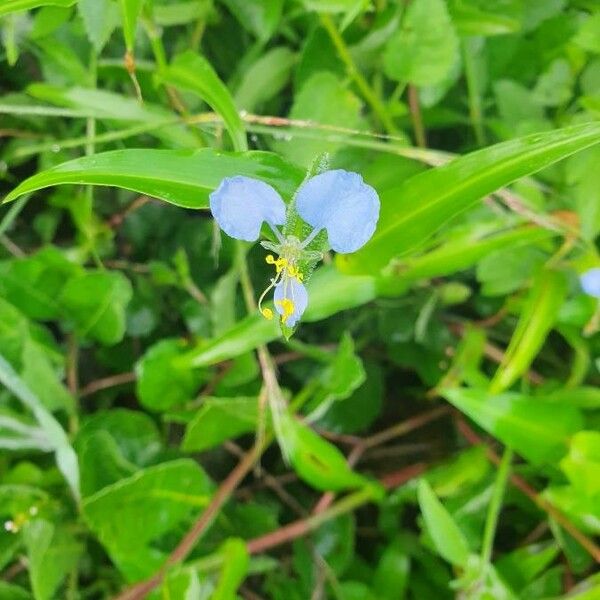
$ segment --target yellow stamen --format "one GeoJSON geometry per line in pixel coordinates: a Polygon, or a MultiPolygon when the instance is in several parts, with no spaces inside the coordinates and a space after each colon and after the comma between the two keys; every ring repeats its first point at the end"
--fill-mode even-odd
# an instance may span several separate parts
{"type": "Polygon", "coordinates": [[[265,308],[261,310],[262,315],[268,320],[272,320],[274,315],[272,310],[268,308],[265,308]]]}
{"type": "Polygon", "coordinates": [[[275,304],[280,306],[283,310],[283,314],[281,315],[281,319],[284,324],[288,318],[294,313],[295,307],[294,302],[287,298],[282,299],[284,300],[276,301],[275,304]]]}

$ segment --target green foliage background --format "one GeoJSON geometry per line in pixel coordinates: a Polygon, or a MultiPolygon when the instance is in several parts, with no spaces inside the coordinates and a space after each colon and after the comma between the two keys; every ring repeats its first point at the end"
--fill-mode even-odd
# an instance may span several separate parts
{"type": "Polygon", "coordinates": [[[113,598],[334,600],[600,598],[600,409],[600,305],[580,289],[579,274],[600,264],[600,5],[594,0],[4,0],[0,4],[0,191],[5,201],[0,218],[0,600],[113,598]],[[222,237],[206,210],[209,195],[224,177],[242,174],[269,182],[289,202],[310,166],[326,153],[332,167],[357,171],[381,194],[381,218],[373,239],[353,256],[327,256],[308,282],[310,303],[300,327],[288,338],[254,309],[254,299],[270,279],[262,248],[222,237]]]}

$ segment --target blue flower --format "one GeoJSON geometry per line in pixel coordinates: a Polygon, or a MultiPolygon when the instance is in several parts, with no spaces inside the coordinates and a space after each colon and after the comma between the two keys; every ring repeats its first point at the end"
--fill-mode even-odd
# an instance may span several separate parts
{"type": "Polygon", "coordinates": [[[600,299],[600,267],[596,267],[589,270],[580,275],[580,280],[581,286],[584,292],[589,295],[596,298],[600,299]]]}
{"type": "Polygon", "coordinates": [[[326,229],[329,242],[332,249],[340,253],[349,253],[354,252],[364,245],[373,235],[378,220],[380,203],[377,193],[373,188],[365,183],[359,174],[342,170],[331,170],[311,178],[302,185],[296,196],[296,205],[299,215],[316,230],[326,229]]]}
{"type": "Polygon", "coordinates": [[[278,258],[269,253],[265,261],[275,267],[275,276],[259,299],[259,309],[266,318],[271,319],[275,316],[271,309],[262,307],[262,303],[269,291],[274,289],[274,307],[284,325],[294,327],[308,306],[308,294],[303,282],[304,276],[299,266],[302,261],[312,260],[322,257],[320,253],[307,250],[308,246],[321,231],[325,230],[332,250],[342,253],[354,252],[364,245],[373,235],[379,215],[380,202],[376,191],[364,182],[360,175],[342,170],[331,170],[315,176],[305,181],[296,194],[295,207],[299,216],[314,229],[303,241],[292,235],[285,235],[277,228],[286,222],[286,207],[280,196],[270,185],[255,179],[239,176],[224,179],[216,190],[210,194],[210,209],[219,226],[231,237],[246,241],[255,241],[259,238],[261,226],[266,222],[277,238],[277,243],[262,242],[263,246],[276,253],[278,258]]]}
{"type": "Polygon", "coordinates": [[[221,228],[231,237],[246,241],[256,241],[260,234],[261,225],[266,222],[272,227],[285,224],[286,207],[284,202],[276,190],[269,185],[261,181],[242,176],[237,176],[224,179],[215,192],[210,194],[210,210],[221,228]]]}

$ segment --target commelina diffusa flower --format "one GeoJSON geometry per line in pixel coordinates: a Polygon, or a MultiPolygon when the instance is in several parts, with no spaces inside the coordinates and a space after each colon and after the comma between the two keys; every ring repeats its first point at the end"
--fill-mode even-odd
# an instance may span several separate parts
{"type": "Polygon", "coordinates": [[[270,290],[274,288],[274,306],[282,321],[287,327],[294,327],[308,306],[308,294],[303,282],[304,276],[300,269],[301,261],[321,259],[321,253],[308,250],[309,245],[321,231],[326,230],[330,247],[338,253],[351,253],[363,246],[373,236],[379,215],[380,202],[376,191],[364,182],[359,174],[342,170],[329,170],[306,180],[297,191],[294,203],[296,213],[313,229],[303,241],[292,235],[284,235],[279,228],[286,223],[286,205],[276,190],[264,182],[244,176],[225,178],[214,192],[210,194],[210,209],[215,219],[223,231],[233,238],[250,242],[258,240],[263,223],[267,223],[277,239],[277,243],[262,242],[263,246],[278,255],[268,254],[265,261],[275,267],[275,276],[260,298],[259,305],[262,314],[269,319],[273,318],[273,310],[262,307],[262,302],[270,290]]]}

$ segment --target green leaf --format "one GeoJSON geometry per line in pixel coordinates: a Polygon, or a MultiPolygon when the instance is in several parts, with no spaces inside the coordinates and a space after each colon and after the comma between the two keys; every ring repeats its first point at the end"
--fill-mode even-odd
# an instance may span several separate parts
{"type": "Polygon", "coordinates": [[[327,13],[337,13],[351,11],[358,4],[365,4],[365,0],[301,0],[305,7],[310,10],[327,13]]]}
{"type": "Polygon", "coordinates": [[[41,172],[24,181],[5,198],[4,202],[12,201],[23,194],[60,184],[92,184],[120,187],[161,199],[173,204],[189,208],[208,208],[208,194],[217,188],[223,178],[238,175],[258,178],[272,185],[286,198],[291,198],[303,177],[303,172],[285,162],[275,155],[267,152],[250,152],[236,155],[218,152],[211,149],[203,149],[195,151],[160,150],[150,149],[131,149],[106,152],[73,160],[41,172]]]}
{"type": "Polygon", "coordinates": [[[98,54],[100,53],[108,41],[118,22],[118,15],[115,3],[110,0],[79,0],[77,4],[78,11],[83,21],[85,30],[88,38],[98,54]]]}
{"type": "Polygon", "coordinates": [[[125,333],[125,309],[132,296],[132,289],[129,280],[119,272],[97,271],[89,271],[81,275],[70,279],[63,289],[59,301],[75,328],[78,335],[85,338],[92,338],[105,345],[113,345],[121,341],[125,333]]]}
{"type": "Polygon", "coordinates": [[[273,34],[278,25],[282,15],[283,4],[283,0],[270,0],[266,2],[263,0],[224,0],[224,3],[243,27],[263,42],[269,39],[273,34]]]}
{"type": "Polygon", "coordinates": [[[546,229],[532,227],[528,225],[509,230],[491,231],[486,228],[482,231],[474,230],[470,228],[466,234],[449,239],[426,253],[416,256],[409,256],[395,260],[390,269],[391,275],[377,279],[377,287],[378,295],[393,296],[400,295],[417,281],[451,275],[457,272],[471,268],[483,259],[490,256],[496,251],[508,248],[517,253],[521,253],[530,245],[534,245],[558,234],[546,229]]]}
{"type": "Polygon", "coordinates": [[[365,380],[365,371],[361,360],[354,352],[354,342],[349,334],[345,333],[342,337],[336,353],[329,364],[320,374],[319,381],[321,389],[317,394],[316,405],[320,405],[347,399],[365,380]]]}
{"type": "Polygon", "coordinates": [[[65,577],[76,565],[83,548],[64,527],[58,527],[48,521],[37,518],[27,523],[23,530],[23,537],[28,557],[28,569],[35,600],[50,600],[65,577]]]}
{"type": "Polygon", "coordinates": [[[542,269],[535,278],[529,295],[521,312],[519,321],[507,349],[491,383],[491,390],[497,393],[509,388],[517,379],[525,373],[545,341],[546,337],[553,327],[566,295],[567,288],[565,276],[560,272],[546,269],[542,269]]]}
{"type": "Polygon", "coordinates": [[[366,381],[342,402],[334,402],[316,423],[318,427],[330,431],[342,433],[354,433],[368,431],[381,412],[383,404],[383,395],[384,389],[382,368],[376,362],[367,362],[365,365],[366,381]]]}
{"type": "MultiPolygon", "coordinates": [[[[487,36],[500,35],[518,32],[521,28],[521,20],[518,11],[510,10],[511,6],[507,6],[507,2],[494,4],[480,0],[451,0],[449,6],[450,13],[453,21],[459,33],[465,36],[487,36]]],[[[515,2],[508,2],[509,5],[515,6],[515,2]]]]}
{"type": "Polygon", "coordinates": [[[560,463],[561,468],[577,491],[589,497],[597,496],[600,500],[600,432],[594,431],[580,431],[575,434],[571,440],[569,453],[560,463]]]}
{"type": "Polygon", "coordinates": [[[139,468],[155,460],[162,447],[158,431],[153,421],[144,413],[122,409],[116,409],[111,411],[98,413],[85,423],[78,433],[75,444],[80,464],[82,496],[88,496],[111,484],[131,475],[139,468]]]}
{"type": "Polygon", "coordinates": [[[244,541],[239,539],[229,538],[222,546],[219,551],[223,558],[223,566],[216,589],[211,597],[211,600],[229,600],[236,597],[236,591],[246,577],[249,565],[249,555],[244,541]]]}
{"type": "Polygon", "coordinates": [[[0,17],[9,13],[38,8],[44,6],[70,7],[78,0],[3,0],[2,5],[0,5],[0,17]]]}
{"type": "Polygon", "coordinates": [[[281,434],[289,454],[289,459],[294,469],[300,478],[314,488],[324,491],[330,490],[339,491],[350,488],[362,487],[366,485],[372,485],[366,478],[356,473],[349,467],[343,454],[334,446],[315,433],[307,426],[286,413],[281,418],[281,434]]]}
{"type": "MultiPolygon", "coordinates": [[[[330,72],[321,71],[314,74],[304,83],[300,91],[296,94],[289,118],[293,119],[314,121],[324,125],[331,125],[354,129],[365,129],[365,122],[361,115],[361,102],[336,75],[330,72]]],[[[274,145],[278,151],[291,161],[302,166],[309,167],[318,155],[326,152],[332,155],[345,145],[343,141],[329,141],[320,136],[316,136],[312,138],[295,138],[277,142],[274,145]]]]}
{"type": "Polygon", "coordinates": [[[420,245],[437,230],[451,219],[477,203],[481,198],[508,184],[581,150],[600,142],[600,123],[587,123],[549,132],[531,135],[498,144],[456,159],[446,165],[409,178],[399,187],[385,191],[380,195],[382,203],[379,225],[372,239],[358,252],[338,258],[338,263],[344,271],[355,273],[372,273],[385,267],[391,259],[412,250],[420,245]]]}
{"type": "Polygon", "coordinates": [[[178,359],[184,354],[186,344],[180,339],[164,339],[151,347],[136,365],[137,387],[137,394],[142,405],[151,410],[163,411],[193,400],[202,379],[201,374],[190,369],[189,365],[178,359]]]}
{"type": "Polygon", "coordinates": [[[54,450],[58,467],[63,474],[69,485],[74,496],[78,500],[80,495],[79,472],[76,454],[70,444],[66,434],[59,423],[30,390],[6,360],[0,354],[0,382],[32,412],[54,450]]]}
{"type": "Polygon", "coordinates": [[[127,49],[129,52],[133,51],[136,35],[137,21],[140,15],[144,0],[119,0],[119,4],[121,9],[121,13],[124,35],[127,49]]]}
{"type": "Polygon", "coordinates": [[[39,399],[44,406],[50,411],[61,410],[72,412],[74,405],[74,400],[62,383],[63,366],[64,360],[55,347],[50,333],[45,329],[32,323],[12,305],[0,298],[0,346],[3,350],[5,358],[19,374],[23,381],[39,399]]]}
{"type": "Polygon", "coordinates": [[[187,524],[192,514],[196,513],[208,504],[213,486],[208,477],[194,460],[181,459],[147,468],[104,489],[82,501],[83,515],[88,525],[108,551],[111,558],[127,579],[131,581],[149,576],[162,566],[173,542],[165,544],[160,539],[182,524],[187,524]]]}
{"type": "Polygon", "coordinates": [[[25,258],[0,262],[0,293],[26,315],[32,319],[49,320],[58,318],[61,314],[61,307],[58,298],[66,283],[72,276],[79,275],[83,272],[81,267],[69,261],[60,251],[53,247],[46,247],[34,254],[25,258]]]}
{"type": "Polygon", "coordinates": [[[278,47],[270,50],[263,55],[245,71],[235,93],[236,105],[241,109],[251,112],[263,103],[280,93],[287,83],[293,66],[296,61],[296,55],[286,47],[278,47]]]}
{"type": "Polygon", "coordinates": [[[596,53],[600,53],[600,13],[596,13],[596,14],[589,16],[583,23],[573,41],[586,50],[596,53]]]}
{"type": "Polygon", "coordinates": [[[580,412],[575,408],[567,404],[558,404],[516,393],[490,394],[487,390],[456,388],[443,390],[442,395],[451,403],[489,433],[534,464],[550,463],[562,457],[566,453],[569,437],[582,428],[582,420],[580,412]]]}
{"type": "Polygon", "coordinates": [[[379,600],[402,600],[405,596],[410,577],[410,558],[404,545],[398,540],[388,545],[381,556],[377,565],[373,579],[373,586],[379,600]]]}
{"type": "Polygon", "coordinates": [[[4,581],[0,581],[0,600],[31,600],[32,596],[25,589],[21,587],[16,585],[10,584],[4,581]]]}
{"type": "Polygon", "coordinates": [[[387,43],[384,56],[385,73],[392,79],[421,86],[438,84],[444,80],[458,59],[458,40],[444,0],[412,0],[407,8],[400,27],[387,43]]]}
{"type": "Polygon", "coordinates": [[[238,397],[236,398],[204,398],[202,406],[193,419],[187,426],[182,444],[182,450],[189,452],[199,452],[220,445],[225,441],[246,433],[250,433],[256,430],[258,417],[258,403],[256,397],[238,397]]]}
{"type": "Polygon", "coordinates": [[[466,568],[469,555],[469,547],[464,535],[450,514],[435,495],[427,481],[420,479],[418,487],[418,501],[425,523],[427,531],[433,542],[436,550],[445,560],[456,566],[466,568]]]}
{"type": "Polygon", "coordinates": [[[174,58],[172,62],[160,75],[165,82],[174,86],[193,92],[210,105],[214,110],[220,114],[231,137],[234,150],[239,151],[248,150],[244,125],[238,113],[233,100],[225,84],[221,81],[211,65],[205,58],[191,51],[187,51],[174,58]]]}

